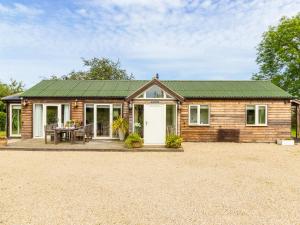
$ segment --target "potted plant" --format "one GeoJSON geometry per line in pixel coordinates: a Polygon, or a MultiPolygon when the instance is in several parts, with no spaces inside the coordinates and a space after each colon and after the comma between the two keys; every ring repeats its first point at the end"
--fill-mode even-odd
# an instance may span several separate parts
{"type": "Polygon", "coordinates": [[[73,126],[74,122],[72,120],[68,120],[66,123],[66,128],[69,128],[73,126]]]}
{"type": "Polygon", "coordinates": [[[118,133],[119,138],[122,142],[125,138],[125,136],[128,130],[129,124],[128,126],[128,121],[125,119],[121,117],[118,117],[117,119],[113,121],[113,126],[112,124],[113,131],[118,133]]]}
{"type": "Polygon", "coordinates": [[[180,148],[181,146],[181,144],[183,140],[180,136],[172,134],[170,136],[169,134],[166,138],[166,147],[169,148],[180,148]]]}
{"type": "Polygon", "coordinates": [[[285,138],[287,139],[279,139],[277,140],[277,144],[282,145],[294,145],[294,139],[290,138],[285,138]]]}
{"type": "Polygon", "coordinates": [[[135,132],[139,134],[140,136],[142,133],[142,128],[143,130],[141,123],[137,122],[135,123],[134,124],[134,128],[135,132]]]}
{"type": "Polygon", "coordinates": [[[143,140],[140,136],[140,135],[136,133],[131,133],[133,134],[128,135],[127,140],[126,138],[125,144],[127,148],[139,148],[143,146],[143,140]]]}

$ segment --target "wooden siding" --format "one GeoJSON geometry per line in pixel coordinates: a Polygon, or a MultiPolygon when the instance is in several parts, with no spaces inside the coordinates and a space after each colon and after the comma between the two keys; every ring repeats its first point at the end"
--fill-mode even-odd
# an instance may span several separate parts
{"type": "Polygon", "coordinates": [[[24,100],[22,100],[22,107],[21,112],[22,118],[22,124],[21,133],[22,139],[27,139],[32,138],[33,134],[33,102],[29,100],[28,102],[27,100],[27,104],[26,106],[23,104],[24,100]]]}
{"type": "Polygon", "coordinates": [[[72,101],[71,104],[71,119],[76,121],[83,122],[84,118],[84,102],[80,100],[81,101],[72,101]]]}
{"type": "MultiPolygon", "coordinates": [[[[202,100],[185,100],[178,108],[178,133],[182,136],[185,141],[217,141],[218,129],[240,129],[240,142],[273,142],[277,139],[290,137],[291,125],[291,105],[289,101],[279,100],[202,100]],[[262,127],[250,127],[246,126],[246,104],[264,104],[268,106],[268,126],[262,127]],[[188,121],[188,106],[191,104],[207,104],[210,108],[210,126],[189,126],[188,121]]],[[[82,121],[84,120],[84,104],[89,103],[119,103],[123,105],[123,116],[129,119],[130,125],[130,133],[132,130],[132,109],[129,109],[129,103],[120,99],[78,99],[77,103],[77,107],[74,107],[75,103],[75,99],[58,99],[53,98],[49,99],[28,99],[27,106],[22,106],[22,138],[32,138],[33,128],[33,120],[32,116],[33,106],[34,103],[69,103],[71,107],[71,119],[82,121]]],[[[150,101],[135,100],[131,103],[140,104],[147,103],[150,101]]],[[[174,104],[177,102],[175,101],[166,101],[163,103],[174,104]]]]}
{"type": "Polygon", "coordinates": [[[181,135],[185,141],[217,141],[218,129],[240,129],[240,142],[273,142],[277,139],[290,137],[291,133],[291,105],[289,101],[277,100],[199,100],[186,100],[181,107],[181,135]],[[190,104],[202,104],[209,105],[210,109],[210,126],[189,126],[188,119],[188,110],[190,104]],[[251,105],[260,104],[267,105],[268,126],[246,126],[246,105],[251,105]]]}

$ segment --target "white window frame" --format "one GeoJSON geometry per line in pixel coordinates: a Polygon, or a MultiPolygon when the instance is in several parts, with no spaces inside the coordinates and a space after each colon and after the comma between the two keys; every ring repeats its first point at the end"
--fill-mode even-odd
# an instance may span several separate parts
{"type": "MultiPolygon", "coordinates": [[[[176,104],[165,104],[165,109],[167,105],[173,105],[177,106],[175,108],[175,114],[176,118],[175,123],[175,132],[178,136],[178,105],[176,104]]],[[[132,129],[133,133],[135,132],[134,119],[135,119],[134,114],[134,106],[137,105],[143,105],[144,107],[144,104],[138,103],[134,104],[132,104],[132,111],[131,109],[132,113],[131,111],[132,115],[132,129]]],[[[165,124],[166,122],[166,114],[165,116],[165,124]]]]}
{"type": "MultiPolygon", "coordinates": [[[[21,114],[22,112],[22,105],[20,104],[10,104],[10,108],[9,111],[10,109],[9,115],[10,113],[9,118],[9,122],[10,130],[9,128],[10,136],[13,137],[21,137],[21,129],[19,130],[19,134],[12,134],[12,110],[13,106],[20,106],[21,108],[21,114]]],[[[22,123],[22,121],[19,121],[19,123],[22,123]]]]}
{"type": "Polygon", "coordinates": [[[188,118],[188,122],[189,126],[210,126],[210,105],[208,104],[191,104],[193,105],[189,105],[188,118]],[[200,114],[201,106],[207,106],[208,108],[208,123],[206,124],[201,124],[200,121],[200,114]],[[192,106],[197,106],[197,121],[196,123],[192,123],[190,122],[191,116],[190,110],[192,106]]]}
{"type": "Polygon", "coordinates": [[[147,89],[142,93],[137,96],[136,99],[142,99],[157,100],[174,100],[174,98],[171,94],[167,92],[163,89],[157,85],[155,86],[158,86],[163,92],[163,98],[148,98],[146,97],[146,93],[149,89],[153,87],[153,85],[147,89]],[[167,96],[168,95],[172,98],[167,98],[167,96]],[[141,95],[144,97],[139,97],[141,95]]]}
{"type": "Polygon", "coordinates": [[[245,110],[245,114],[246,112],[245,117],[246,115],[245,120],[246,126],[252,127],[255,126],[268,126],[268,106],[264,104],[247,104],[245,110]],[[255,108],[255,124],[248,124],[247,121],[247,107],[250,106],[254,106],[255,108]],[[261,107],[261,106],[265,107],[265,124],[260,124],[258,123],[259,119],[259,107],[261,107]]]}
{"type": "Polygon", "coordinates": [[[89,105],[93,105],[94,119],[93,125],[94,133],[93,138],[96,139],[118,139],[118,137],[114,137],[113,134],[112,128],[113,120],[113,106],[116,105],[120,105],[121,111],[121,117],[123,117],[123,104],[121,103],[85,103],[84,106],[84,125],[86,125],[86,106],[89,105]],[[109,121],[110,127],[109,136],[105,137],[103,137],[97,136],[97,120],[96,122],[97,116],[97,106],[99,105],[104,105],[109,106],[110,112],[109,121]]]}
{"type": "MultiPolygon", "coordinates": [[[[46,124],[46,107],[49,106],[54,106],[58,107],[58,121],[57,123],[59,127],[61,124],[61,113],[62,105],[69,105],[69,118],[71,119],[71,107],[70,103],[38,103],[38,102],[33,104],[33,121],[34,121],[35,118],[35,105],[42,105],[43,114],[42,116],[43,136],[39,137],[40,136],[35,136],[34,132],[33,134],[33,138],[44,138],[45,134],[45,132],[44,128],[46,124]]],[[[34,126],[34,122],[33,123],[33,127],[34,126]]],[[[34,128],[33,129],[34,131],[34,128]]]]}

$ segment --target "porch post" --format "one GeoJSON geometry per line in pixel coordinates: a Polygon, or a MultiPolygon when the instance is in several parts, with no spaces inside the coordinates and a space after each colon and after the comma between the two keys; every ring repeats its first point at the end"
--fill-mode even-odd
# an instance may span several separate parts
{"type": "Polygon", "coordinates": [[[123,108],[123,117],[128,120],[129,126],[129,133],[132,133],[132,113],[131,115],[132,110],[129,109],[129,105],[130,103],[126,101],[124,101],[123,108]]]}
{"type": "Polygon", "coordinates": [[[10,103],[6,102],[6,128],[5,126],[6,132],[6,138],[7,138],[10,136],[9,131],[10,129],[10,125],[9,122],[10,124],[9,120],[10,122],[9,117],[10,115],[9,104],[10,103]]]}
{"type": "Polygon", "coordinates": [[[300,115],[300,109],[298,103],[296,106],[296,137],[297,139],[299,135],[300,121],[300,117],[299,119],[300,115]]]}

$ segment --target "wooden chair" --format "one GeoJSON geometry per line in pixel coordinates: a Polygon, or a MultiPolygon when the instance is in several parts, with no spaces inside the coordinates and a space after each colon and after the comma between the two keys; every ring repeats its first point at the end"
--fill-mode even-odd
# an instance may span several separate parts
{"type": "Polygon", "coordinates": [[[94,133],[93,128],[94,128],[93,124],[89,124],[85,126],[85,134],[87,139],[90,140],[93,138],[93,131],[94,133]]]}
{"type": "Polygon", "coordinates": [[[50,136],[50,140],[54,140],[55,130],[55,129],[57,126],[57,124],[48,124],[47,126],[46,124],[44,128],[45,132],[45,144],[47,144],[47,137],[50,136]]]}
{"type": "Polygon", "coordinates": [[[79,137],[82,138],[83,142],[84,145],[85,143],[85,137],[86,133],[85,131],[85,127],[79,127],[78,129],[74,131],[73,136],[73,143],[77,141],[79,137]]]}

